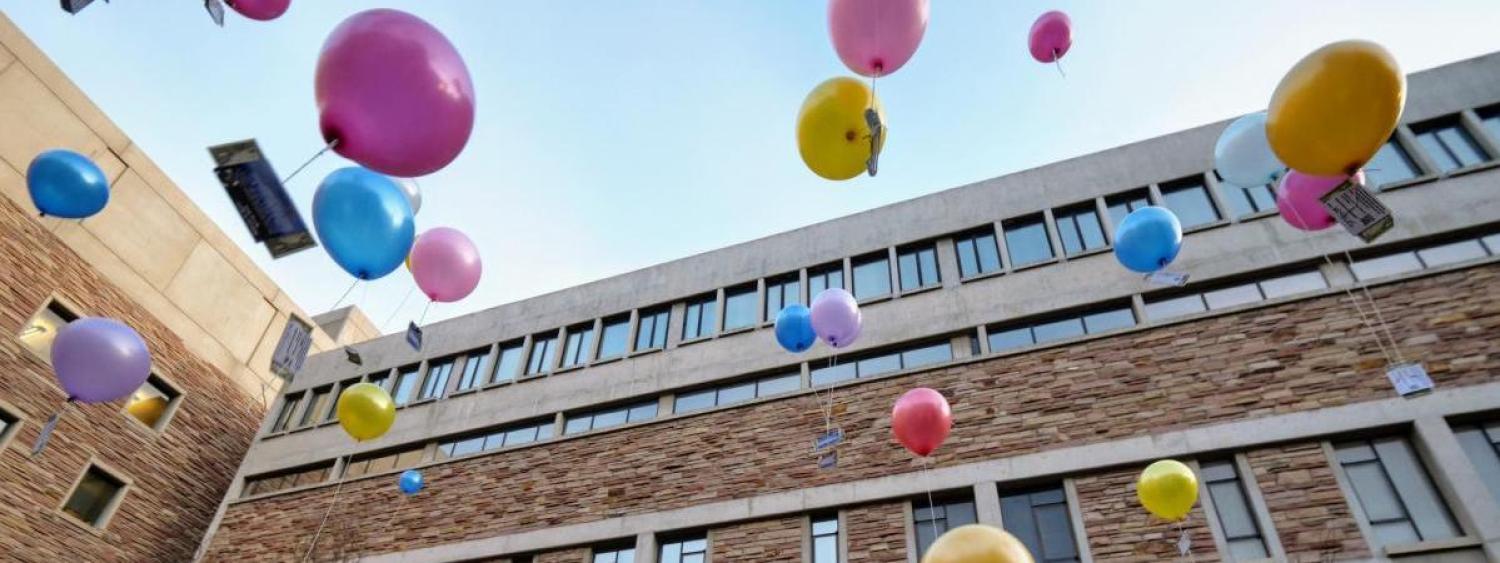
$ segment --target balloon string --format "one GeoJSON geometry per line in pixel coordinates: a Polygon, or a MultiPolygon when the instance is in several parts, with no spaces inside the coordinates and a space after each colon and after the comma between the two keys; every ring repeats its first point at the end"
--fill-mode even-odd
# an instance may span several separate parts
{"type": "Polygon", "coordinates": [[[391,321],[397,316],[401,309],[415,291],[416,286],[413,284],[405,295],[388,317],[380,326],[382,334],[386,329],[391,321]]]}
{"type": "Polygon", "coordinates": [[[418,326],[420,326],[425,322],[425,318],[427,314],[433,303],[433,300],[429,299],[429,300],[417,322],[418,326]]]}
{"type": "MultiPolygon", "coordinates": [[[[1385,320],[1376,300],[1373,296],[1364,280],[1357,279],[1356,284],[1363,292],[1369,302],[1374,315],[1390,343],[1391,349],[1398,363],[1406,363],[1398,344],[1385,320]]],[[[1345,258],[1351,266],[1354,262],[1347,249],[1343,253],[1345,258]]]]}
{"type": "Polygon", "coordinates": [[[344,299],[347,298],[355,287],[361,280],[356,278],[336,302],[333,306],[328,309],[330,311],[337,310],[339,306],[343,303],[344,299]]]}
{"type": "MultiPolygon", "coordinates": [[[[307,550],[301,561],[305,562],[310,559],[315,549],[321,534],[327,523],[332,512],[337,505],[340,499],[340,495],[347,473],[348,466],[346,465],[344,471],[340,473],[333,496],[327,509],[324,514],[307,550]]],[[[353,456],[352,452],[349,457],[351,464],[353,456]]],[[[355,443],[357,448],[358,442],[355,443]]]]}
{"type": "Polygon", "coordinates": [[[929,512],[929,522],[931,526],[933,541],[936,541],[938,534],[936,523],[935,507],[932,494],[932,486],[928,472],[929,456],[920,456],[921,464],[922,480],[926,489],[929,512]]]}
{"type": "Polygon", "coordinates": [[[338,143],[338,138],[331,141],[280,182],[285,186],[291,179],[301,172],[316,160],[330,150],[336,147],[338,143]]]}
{"type": "Polygon", "coordinates": [[[1060,54],[1055,47],[1052,51],[1055,65],[1062,78],[1066,79],[1066,75],[1061,65],[1060,60],[1060,54]]]}

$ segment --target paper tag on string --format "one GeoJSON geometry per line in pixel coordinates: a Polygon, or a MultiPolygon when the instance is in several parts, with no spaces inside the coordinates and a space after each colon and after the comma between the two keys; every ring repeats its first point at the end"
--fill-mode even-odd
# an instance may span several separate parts
{"type": "Polygon", "coordinates": [[[223,0],[204,0],[205,8],[211,18],[219,27],[223,27],[225,14],[223,0]]]}
{"type": "Polygon", "coordinates": [[[814,451],[820,451],[841,443],[843,438],[843,433],[841,428],[835,428],[815,438],[814,451]]]}
{"type": "Polygon", "coordinates": [[[414,322],[410,322],[406,335],[406,342],[415,350],[420,351],[422,347],[423,339],[422,329],[414,322]]]}
{"type": "Polygon", "coordinates": [[[346,355],[346,360],[351,364],[363,366],[361,355],[356,350],[351,347],[345,347],[344,351],[346,355]]]}
{"type": "Polygon", "coordinates": [[[274,259],[318,246],[280,179],[253,139],[208,147],[209,151],[216,164],[214,171],[249,231],[254,241],[264,243],[274,259]]]}
{"type": "Polygon", "coordinates": [[[878,158],[883,145],[883,124],[878,112],[873,108],[867,108],[864,115],[871,132],[870,137],[870,156],[867,162],[867,172],[869,176],[873,177],[877,175],[878,169],[878,158]]]}
{"type": "Polygon", "coordinates": [[[1394,221],[1391,211],[1363,186],[1349,179],[1320,198],[1324,207],[1335,220],[1349,232],[1359,237],[1366,243],[1372,242],[1393,227],[1394,221]]]}
{"type": "Polygon", "coordinates": [[[837,451],[830,451],[832,452],[818,456],[818,465],[819,469],[831,469],[837,467],[838,459],[837,451]]]}
{"type": "Polygon", "coordinates": [[[1191,540],[1189,532],[1186,530],[1182,530],[1176,545],[1181,556],[1188,556],[1191,552],[1191,540]]]}
{"type": "Polygon", "coordinates": [[[48,443],[59,422],[62,415],[61,409],[50,417],[43,426],[31,451],[31,456],[36,456],[44,450],[48,443]]]}
{"type": "Polygon", "coordinates": [[[1154,284],[1161,285],[1180,287],[1186,284],[1189,278],[1189,274],[1183,273],[1161,271],[1157,271],[1143,276],[1147,281],[1154,284]]]}
{"type": "Polygon", "coordinates": [[[93,0],[61,0],[61,8],[69,14],[74,14],[93,3],[93,0]]]}
{"type": "Polygon", "coordinates": [[[1387,371],[1388,378],[1401,397],[1408,397],[1427,393],[1433,390],[1434,383],[1422,364],[1413,362],[1390,366],[1387,371]]]}

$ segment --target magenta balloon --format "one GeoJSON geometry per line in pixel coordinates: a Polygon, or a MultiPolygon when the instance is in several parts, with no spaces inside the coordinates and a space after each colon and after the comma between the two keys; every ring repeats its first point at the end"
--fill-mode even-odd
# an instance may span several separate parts
{"type": "Polygon", "coordinates": [[[86,403],[108,402],[128,396],[141,386],[149,377],[151,366],[150,354],[144,339],[130,327],[114,319],[87,317],[73,321],[60,329],[52,344],[51,357],[54,372],[60,384],[71,399],[86,403]]]}
{"type": "MultiPolygon", "coordinates": [[[[1345,181],[1347,176],[1312,176],[1291,169],[1281,180],[1276,197],[1277,209],[1282,218],[1292,227],[1306,231],[1319,231],[1333,226],[1336,222],[1321,203],[1320,198],[1345,181]]],[[[1365,180],[1363,171],[1358,171],[1355,176],[1356,182],[1363,184],[1365,180]]]]}
{"type": "Polygon", "coordinates": [[[952,425],[952,418],[950,405],[938,390],[922,387],[910,390],[897,400],[892,411],[892,430],[896,439],[911,452],[920,457],[927,457],[944,442],[950,433],[952,425]]]}
{"type": "Polygon", "coordinates": [[[287,11],[291,0],[228,0],[227,4],[235,11],[248,18],[261,21],[268,21],[278,18],[287,11]]]}
{"type": "Polygon", "coordinates": [[[1071,20],[1064,12],[1054,10],[1044,13],[1034,22],[1029,35],[1029,49],[1032,56],[1039,62],[1050,63],[1062,57],[1071,48],[1071,20]]]}
{"type": "Polygon", "coordinates": [[[411,251],[411,268],[418,287],[432,300],[440,302],[454,302],[466,297],[476,288],[482,273],[482,265],[479,253],[472,241],[460,231],[445,227],[438,227],[425,232],[416,240],[411,251]]]}
{"type": "Polygon", "coordinates": [[[811,322],[814,332],[826,343],[835,349],[847,347],[857,339],[862,329],[862,316],[855,298],[843,288],[830,288],[819,293],[814,300],[811,309],[811,322]]]}
{"type": "Polygon", "coordinates": [[[866,76],[885,76],[893,73],[904,65],[918,48],[928,23],[929,7],[927,0],[830,0],[828,14],[830,34],[836,51],[846,66],[856,73],[866,76]]]}
{"type": "Polygon", "coordinates": [[[325,141],[336,143],[334,151],[371,169],[393,176],[410,177],[425,175],[441,169],[459,155],[471,135],[475,113],[474,91],[469,73],[459,53],[441,32],[426,22],[405,12],[388,9],[375,9],[354,14],[334,29],[324,44],[316,70],[316,100],[321,113],[320,126],[325,141]]]}

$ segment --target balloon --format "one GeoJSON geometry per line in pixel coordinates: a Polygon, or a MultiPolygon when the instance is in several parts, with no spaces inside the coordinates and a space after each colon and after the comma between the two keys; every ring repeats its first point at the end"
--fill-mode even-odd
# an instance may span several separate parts
{"type": "Polygon", "coordinates": [[[1142,505],[1151,513],[1160,518],[1171,521],[1179,521],[1188,514],[1197,500],[1198,490],[1198,480],[1190,468],[1176,460],[1160,460],[1149,465],[1142,473],[1137,484],[1138,497],[1142,505]]]}
{"type": "Polygon", "coordinates": [[[1286,168],[1271,149],[1265,132],[1266,112],[1258,112],[1237,118],[1221,134],[1214,148],[1215,166],[1221,177],[1230,183],[1245,187],[1252,187],[1270,184],[1280,177],[1286,168]]]}
{"type": "Polygon", "coordinates": [[[1329,44],[1304,57],[1282,79],[1270,101],[1266,126],[1268,141],[1280,160],[1293,169],[1308,174],[1325,176],[1350,175],[1364,166],[1389,139],[1403,110],[1406,89],[1405,78],[1391,54],[1378,44],[1368,41],[1350,40],[1329,44]]]}
{"type": "Polygon", "coordinates": [[[800,353],[809,349],[817,341],[817,335],[813,328],[810,308],[800,304],[792,304],[782,309],[778,314],[775,321],[775,334],[777,342],[786,350],[793,353],[800,353]]]}
{"type": "Polygon", "coordinates": [[[86,317],[71,322],[61,328],[53,341],[51,352],[52,365],[56,376],[69,398],[85,403],[103,403],[126,397],[142,386],[150,375],[151,357],[145,341],[136,331],[121,322],[109,318],[86,317]]]}
{"type": "Polygon", "coordinates": [[[420,188],[415,179],[411,178],[392,177],[407,199],[412,211],[413,215],[419,213],[422,203],[422,196],[420,188]]]}
{"type": "Polygon", "coordinates": [[[344,431],[358,442],[378,438],[386,433],[394,422],[395,412],[394,402],[390,396],[382,387],[369,383],[359,383],[349,387],[340,394],[336,407],[337,416],[344,431]]]}
{"type": "Polygon", "coordinates": [[[1116,232],[1114,250],[1115,255],[1122,265],[1133,271],[1144,273],[1159,271],[1175,259],[1181,247],[1182,230],[1178,217],[1165,207],[1147,206],[1131,212],[1120,224],[1116,232]]]}
{"type": "Polygon", "coordinates": [[[911,452],[920,457],[926,457],[938,448],[947,438],[952,426],[952,418],[950,406],[940,392],[929,388],[921,387],[906,392],[895,404],[892,411],[892,430],[896,439],[911,452]]]}
{"type": "Polygon", "coordinates": [[[313,200],[313,217],[315,230],[331,256],[339,266],[359,279],[372,280],[388,274],[401,264],[413,244],[415,230],[411,209],[399,188],[387,177],[359,167],[349,167],[332,172],[318,187],[313,200]]]}
{"type": "Polygon", "coordinates": [[[1033,563],[1033,559],[1027,547],[1012,535],[998,528],[981,524],[968,524],[949,530],[937,539],[929,548],[920,563],[1033,563]]]}
{"type": "Polygon", "coordinates": [[[422,490],[425,485],[423,474],[419,471],[415,469],[409,469],[401,473],[398,482],[399,489],[405,494],[410,495],[414,495],[422,490]]]}
{"type": "Polygon", "coordinates": [[[909,60],[919,45],[926,29],[929,13],[928,0],[830,0],[828,14],[830,35],[836,51],[843,62],[850,70],[866,77],[885,76],[895,72],[909,60]]]}
{"type": "Polygon", "coordinates": [[[443,34],[422,19],[398,10],[372,9],[351,16],[334,29],[325,42],[316,67],[316,95],[322,135],[339,154],[382,173],[403,177],[424,176],[445,167],[462,151],[472,131],[475,112],[474,92],[469,73],[459,53],[443,34]]]}
{"type": "Polygon", "coordinates": [[[810,323],[814,331],[825,343],[836,349],[847,347],[857,339],[862,329],[862,316],[855,298],[843,288],[831,288],[823,291],[814,299],[810,312],[810,323]]]}
{"type": "MultiPolygon", "coordinates": [[[[1297,229],[1307,231],[1317,231],[1333,226],[1336,222],[1323,205],[1320,198],[1347,180],[1348,176],[1310,176],[1294,170],[1287,173],[1281,181],[1276,194],[1277,211],[1288,224],[1297,229]]],[[[1353,177],[1357,183],[1363,184],[1365,180],[1362,170],[1353,177]]]]}
{"type": "Polygon", "coordinates": [[[412,273],[417,285],[430,299],[440,302],[454,302],[466,297],[475,289],[481,277],[482,265],[479,253],[471,240],[460,231],[446,227],[439,227],[427,231],[412,245],[409,257],[413,266],[412,273]]]}
{"type": "MultiPolygon", "coordinates": [[[[829,180],[845,180],[853,178],[867,170],[867,163],[871,156],[871,128],[865,117],[865,109],[873,106],[884,124],[884,115],[879,102],[866,84],[854,78],[836,77],[821,83],[806,98],[799,113],[797,124],[798,148],[803,161],[816,174],[829,180]]],[[[882,147],[886,135],[882,135],[881,142],[882,147]]]]}
{"type": "Polygon", "coordinates": [[[96,214],[106,206],[109,198],[109,181],[102,170],[85,155],[67,149],[55,149],[43,152],[34,158],[27,170],[27,184],[32,201],[43,215],[72,219],[82,219],[96,214]]]}
{"type": "Polygon", "coordinates": [[[1061,58],[1071,48],[1071,22],[1069,17],[1061,11],[1053,10],[1043,14],[1036,20],[1031,28],[1028,41],[1029,50],[1034,59],[1043,63],[1051,63],[1061,58]]]}
{"type": "Polygon", "coordinates": [[[261,21],[268,21],[278,18],[289,8],[290,0],[227,0],[227,4],[237,12],[248,18],[261,21]]]}

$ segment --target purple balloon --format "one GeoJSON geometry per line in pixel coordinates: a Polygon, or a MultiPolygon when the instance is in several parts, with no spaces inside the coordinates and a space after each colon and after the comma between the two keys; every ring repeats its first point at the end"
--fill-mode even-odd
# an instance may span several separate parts
{"type": "Polygon", "coordinates": [[[462,151],[472,131],[475,113],[474,93],[470,76],[460,54],[442,33],[422,19],[398,10],[374,9],[355,14],[336,27],[325,42],[316,70],[316,99],[321,113],[320,126],[324,140],[334,143],[334,151],[373,170],[399,177],[423,176],[443,168],[462,151]]]}
{"type": "Polygon", "coordinates": [[[855,341],[860,334],[862,326],[862,316],[855,298],[847,291],[841,288],[831,288],[821,292],[814,300],[811,309],[811,322],[814,332],[831,347],[837,349],[847,347],[855,341]]]}
{"type": "Polygon", "coordinates": [[[275,19],[285,13],[289,7],[290,0],[228,0],[227,4],[237,12],[248,18],[260,21],[267,21],[275,19]]]}
{"type": "Polygon", "coordinates": [[[71,399],[86,403],[99,403],[112,401],[128,396],[140,387],[148,378],[151,370],[151,358],[146,343],[139,334],[130,327],[114,319],[86,317],[74,321],[64,326],[55,338],[50,351],[53,367],[60,384],[71,399]]]}
{"type": "Polygon", "coordinates": [[[478,250],[470,239],[460,231],[446,227],[438,227],[425,232],[417,239],[410,253],[412,273],[417,284],[430,299],[440,302],[454,302],[466,297],[476,288],[482,274],[482,264],[478,250]]]}

